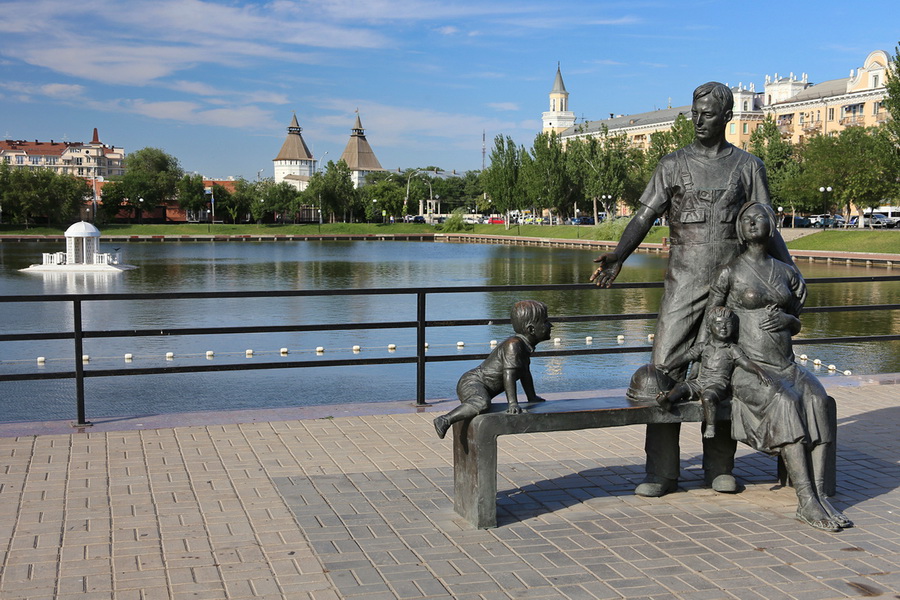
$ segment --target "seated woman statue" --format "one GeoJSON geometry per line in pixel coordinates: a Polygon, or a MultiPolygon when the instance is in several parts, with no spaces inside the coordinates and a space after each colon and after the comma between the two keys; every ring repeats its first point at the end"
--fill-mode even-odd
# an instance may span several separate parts
{"type": "Polygon", "coordinates": [[[829,503],[824,493],[824,476],[827,450],[835,441],[835,433],[827,415],[828,397],[822,385],[814,375],[795,363],[791,337],[800,331],[799,315],[806,296],[805,283],[800,275],[790,266],[771,257],[766,249],[775,230],[775,215],[769,205],[751,202],[744,205],[737,216],[737,235],[745,245],[743,253],[718,270],[713,279],[708,307],[728,306],[738,318],[738,343],[750,360],[760,365],[775,380],[772,386],[761,386],[755,374],[739,369],[734,372],[732,379],[732,437],[761,451],[782,457],[798,498],[797,518],[817,529],[835,531],[852,526],[851,521],[829,503]]]}

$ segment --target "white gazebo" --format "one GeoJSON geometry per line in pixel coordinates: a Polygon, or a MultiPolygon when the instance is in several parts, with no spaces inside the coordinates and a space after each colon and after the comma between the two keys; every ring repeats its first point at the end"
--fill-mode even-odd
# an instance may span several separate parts
{"type": "Polygon", "coordinates": [[[66,258],[65,263],[70,265],[77,264],[93,264],[95,255],[98,254],[99,248],[100,232],[98,228],[92,224],[84,221],[80,221],[70,226],[65,232],[66,244],[66,258]]]}
{"type": "Polygon", "coordinates": [[[134,269],[133,265],[121,264],[119,253],[99,253],[100,232],[98,228],[92,224],[84,221],[80,221],[70,226],[65,232],[66,246],[66,252],[43,253],[43,263],[39,265],[31,265],[22,271],[118,271],[134,269]]]}

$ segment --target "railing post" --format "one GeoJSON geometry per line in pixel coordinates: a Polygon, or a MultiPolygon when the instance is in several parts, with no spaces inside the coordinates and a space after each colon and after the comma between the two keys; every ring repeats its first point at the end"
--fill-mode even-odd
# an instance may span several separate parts
{"type": "Polygon", "coordinates": [[[73,324],[75,355],[75,370],[76,390],[77,412],[77,420],[72,426],[88,426],[92,424],[86,421],[85,408],[84,376],[83,359],[83,338],[82,321],[81,300],[73,300],[73,324]]]}
{"type": "Polygon", "coordinates": [[[426,293],[418,290],[417,296],[417,362],[416,393],[416,402],[417,406],[425,405],[425,378],[426,362],[425,358],[426,348],[426,329],[425,325],[426,321],[426,293]]]}

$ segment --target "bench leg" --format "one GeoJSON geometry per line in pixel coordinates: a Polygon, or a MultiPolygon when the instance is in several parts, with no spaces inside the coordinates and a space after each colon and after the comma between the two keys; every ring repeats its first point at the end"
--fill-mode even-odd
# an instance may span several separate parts
{"type": "Polygon", "coordinates": [[[497,436],[484,436],[489,439],[477,439],[478,428],[469,420],[453,424],[454,472],[454,510],[476,528],[496,528],[497,464],[497,436]]]}

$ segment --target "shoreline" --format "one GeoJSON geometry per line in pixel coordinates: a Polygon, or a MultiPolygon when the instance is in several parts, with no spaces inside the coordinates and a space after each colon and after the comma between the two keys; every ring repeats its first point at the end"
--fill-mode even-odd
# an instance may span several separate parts
{"type": "MultiPolygon", "coordinates": [[[[421,242],[494,244],[565,248],[609,250],[616,248],[617,242],[581,239],[551,238],[469,233],[411,233],[357,234],[215,234],[165,235],[101,235],[101,241],[109,243],[152,242],[156,243],[199,242],[268,242],[291,241],[416,241],[421,242]]],[[[818,262],[884,268],[890,269],[900,265],[900,254],[893,254],[789,249],[795,261],[818,262]]],[[[61,235],[0,235],[0,243],[58,242],[65,243],[65,237],[61,235]]],[[[636,251],[648,253],[667,254],[669,250],[668,243],[640,243],[636,251]]]]}

